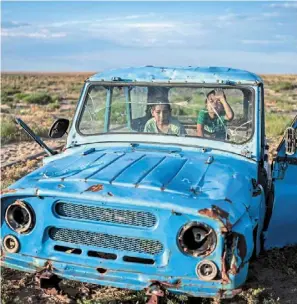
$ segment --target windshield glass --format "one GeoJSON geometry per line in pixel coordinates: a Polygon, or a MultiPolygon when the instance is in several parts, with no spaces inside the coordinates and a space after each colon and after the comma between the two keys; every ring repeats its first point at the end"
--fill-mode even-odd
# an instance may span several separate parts
{"type": "Polygon", "coordinates": [[[214,87],[210,88],[170,86],[166,87],[156,86],[113,86],[91,85],[88,90],[79,121],[78,128],[80,133],[84,135],[92,135],[104,133],[132,133],[153,134],[171,136],[201,137],[240,144],[246,142],[251,138],[253,130],[253,111],[254,106],[252,90],[246,87],[226,88],[214,87]]]}

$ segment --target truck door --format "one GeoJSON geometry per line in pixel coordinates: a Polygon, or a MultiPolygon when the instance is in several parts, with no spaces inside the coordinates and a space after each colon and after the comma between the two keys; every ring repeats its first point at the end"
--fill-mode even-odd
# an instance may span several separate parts
{"type": "Polygon", "coordinates": [[[292,123],[292,127],[287,130],[284,137],[277,150],[277,155],[272,164],[272,190],[274,190],[274,194],[270,205],[268,201],[267,209],[268,221],[267,231],[264,234],[264,248],[268,249],[276,247],[282,247],[289,245],[297,244],[297,150],[296,146],[297,138],[297,115],[292,123]]]}

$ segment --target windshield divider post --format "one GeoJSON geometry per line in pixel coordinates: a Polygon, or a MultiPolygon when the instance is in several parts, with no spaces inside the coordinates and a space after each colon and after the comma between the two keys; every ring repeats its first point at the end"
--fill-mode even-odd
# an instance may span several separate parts
{"type": "Polygon", "coordinates": [[[108,132],[109,131],[110,119],[111,113],[111,109],[112,95],[113,89],[112,87],[108,87],[107,89],[106,104],[106,110],[107,108],[105,115],[104,128],[104,132],[108,132]]]}
{"type": "Polygon", "coordinates": [[[131,130],[131,124],[132,126],[131,119],[131,106],[130,91],[130,87],[126,87],[124,88],[125,92],[126,106],[127,123],[127,127],[131,130]]]}

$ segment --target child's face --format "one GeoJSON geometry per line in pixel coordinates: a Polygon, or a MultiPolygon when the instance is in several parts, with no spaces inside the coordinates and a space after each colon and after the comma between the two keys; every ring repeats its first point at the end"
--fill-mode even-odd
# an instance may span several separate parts
{"type": "Polygon", "coordinates": [[[223,107],[219,97],[213,94],[210,94],[207,99],[207,109],[209,113],[216,113],[214,112],[220,113],[222,111],[223,107]],[[213,110],[215,109],[215,111],[213,110]]]}
{"type": "Polygon", "coordinates": [[[170,109],[165,105],[156,105],[152,110],[151,112],[157,124],[158,125],[162,125],[167,124],[169,123],[169,119],[171,112],[170,114],[170,109]]]}

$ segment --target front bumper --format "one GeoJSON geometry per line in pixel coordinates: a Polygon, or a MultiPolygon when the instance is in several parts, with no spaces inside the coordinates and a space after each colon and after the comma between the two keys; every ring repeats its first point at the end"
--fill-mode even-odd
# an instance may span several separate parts
{"type": "Polygon", "coordinates": [[[73,264],[18,254],[5,254],[1,259],[1,266],[32,273],[38,273],[50,265],[50,269],[51,273],[57,275],[58,277],[82,282],[127,289],[136,290],[144,290],[148,288],[153,284],[157,282],[160,286],[166,288],[169,292],[184,294],[196,297],[209,297],[230,298],[237,294],[240,290],[235,286],[239,286],[244,283],[248,270],[248,263],[245,264],[235,276],[229,275],[230,279],[230,283],[224,284],[220,281],[212,281],[208,282],[186,277],[175,277],[163,275],[155,275],[136,272],[132,272],[117,270],[113,270],[101,268],[99,263],[98,268],[77,264],[73,264]]]}

